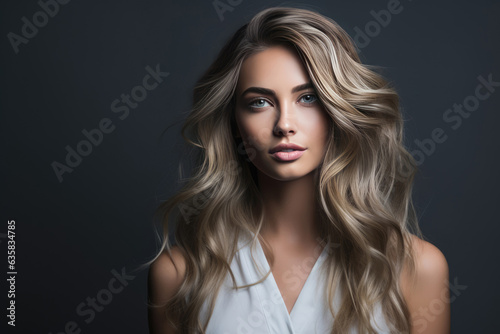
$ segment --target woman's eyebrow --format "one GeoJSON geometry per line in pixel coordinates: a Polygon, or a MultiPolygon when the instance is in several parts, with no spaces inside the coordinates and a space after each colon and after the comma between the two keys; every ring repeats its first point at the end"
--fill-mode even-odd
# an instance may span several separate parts
{"type": "MultiPolygon", "coordinates": [[[[241,98],[248,93],[252,92],[260,94],[269,95],[276,97],[276,94],[274,90],[266,88],[260,87],[248,87],[240,96],[241,98]]],[[[294,87],[291,91],[293,93],[308,89],[313,88],[312,82],[308,82],[294,87]]]]}

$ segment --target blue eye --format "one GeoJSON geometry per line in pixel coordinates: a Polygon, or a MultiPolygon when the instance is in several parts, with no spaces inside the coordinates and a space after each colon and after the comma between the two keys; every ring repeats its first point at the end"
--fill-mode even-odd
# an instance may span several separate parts
{"type": "Polygon", "coordinates": [[[262,99],[256,99],[251,102],[250,102],[249,106],[253,108],[262,108],[267,106],[260,103],[269,103],[266,100],[261,98],[262,99]],[[257,101],[259,105],[256,105],[257,101]]]}
{"type": "Polygon", "coordinates": [[[310,104],[311,104],[315,102],[316,102],[317,98],[314,94],[307,94],[303,96],[302,95],[301,100],[306,97],[309,97],[309,99],[304,102],[310,104]]]}

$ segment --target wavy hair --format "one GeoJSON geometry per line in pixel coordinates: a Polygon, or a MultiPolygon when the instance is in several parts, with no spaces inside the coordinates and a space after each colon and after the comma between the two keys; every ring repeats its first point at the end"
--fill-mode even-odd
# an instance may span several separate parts
{"type": "MultiPolygon", "coordinates": [[[[234,114],[235,92],[242,63],[251,55],[276,45],[292,46],[296,50],[331,121],[325,158],[316,171],[317,205],[321,214],[321,229],[337,248],[328,254],[326,264],[327,299],[334,322],[331,333],[345,333],[354,325],[360,333],[376,333],[370,321],[375,303],[379,302],[392,330],[399,333],[410,333],[411,318],[398,281],[406,262],[413,277],[415,261],[411,245],[413,233],[422,236],[412,201],[412,185],[417,168],[416,163],[403,144],[403,122],[397,93],[373,66],[362,64],[350,36],[333,20],[312,10],[288,7],[271,7],[260,12],[235,32],[223,47],[213,63],[196,83],[193,96],[193,105],[182,128],[182,137],[198,151],[195,167],[181,189],[158,207],[163,227],[163,238],[160,251],[150,264],[165,250],[170,255],[169,227],[175,223],[175,240],[186,261],[186,273],[178,292],[163,306],[167,319],[183,333],[205,332],[220,288],[226,276],[230,274],[236,287],[230,264],[235,254],[239,235],[249,231],[258,236],[263,224],[263,213],[253,210],[263,204],[256,180],[256,167],[250,162],[240,139],[236,138],[234,114]],[[343,297],[337,311],[331,306],[337,285],[343,297]],[[209,304],[209,316],[203,325],[198,317],[204,302],[209,304]]],[[[271,251],[271,264],[274,258],[271,251]]]]}

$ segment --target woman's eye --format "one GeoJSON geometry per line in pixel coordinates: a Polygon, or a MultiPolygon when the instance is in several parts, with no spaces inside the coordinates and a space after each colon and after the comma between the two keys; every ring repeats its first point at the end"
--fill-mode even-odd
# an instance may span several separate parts
{"type": "Polygon", "coordinates": [[[315,95],[313,94],[308,94],[303,96],[302,95],[301,100],[305,99],[304,102],[309,104],[314,103],[317,99],[315,95]]]}
{"type": "Polygon", "coordinates": [[[249,106],[253,108],[261,108],[266,107],[265,103],[268,103],[268,101],[264,99],[257,99],[250,102],[249,106]]]}

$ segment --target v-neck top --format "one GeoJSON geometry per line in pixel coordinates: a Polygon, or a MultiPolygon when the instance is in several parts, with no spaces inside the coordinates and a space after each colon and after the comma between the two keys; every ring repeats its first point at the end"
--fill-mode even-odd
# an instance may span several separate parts
{"type": "MultiPolygon", "coordinates": [[[[287,308],[272,272],[264,281],[248,288],[233,289],[233,283],[229,272],[221,287],[214,306],[214,310],[207,327],[206,334],[329,334],[334,320],[328,308],[324,275],[322,270],[330,244],[328,241],[313,266],[289,314],[287,308]]],[[[256,249],[250,246],[253,234],[249,237],[241,236],[238,242],[238,249],[231,263],[231,267],[237,286],[245,285],[257,282],[269,271],[270,267],[260,242],[256,239],[256,249]]],[[[379,303],[375,306],[372,323],[379,334],[390,333],[379,303]]],[[[208,315],[208,305],[206,301],[200,312],[200,321],[203,326],[208,315]]],[[[334,297],[334,310],[338,310],[340,303],[340,297],[338,291],[334,297]]],[[[349,334],[358,334],[353,328],[349,334]]]]}

